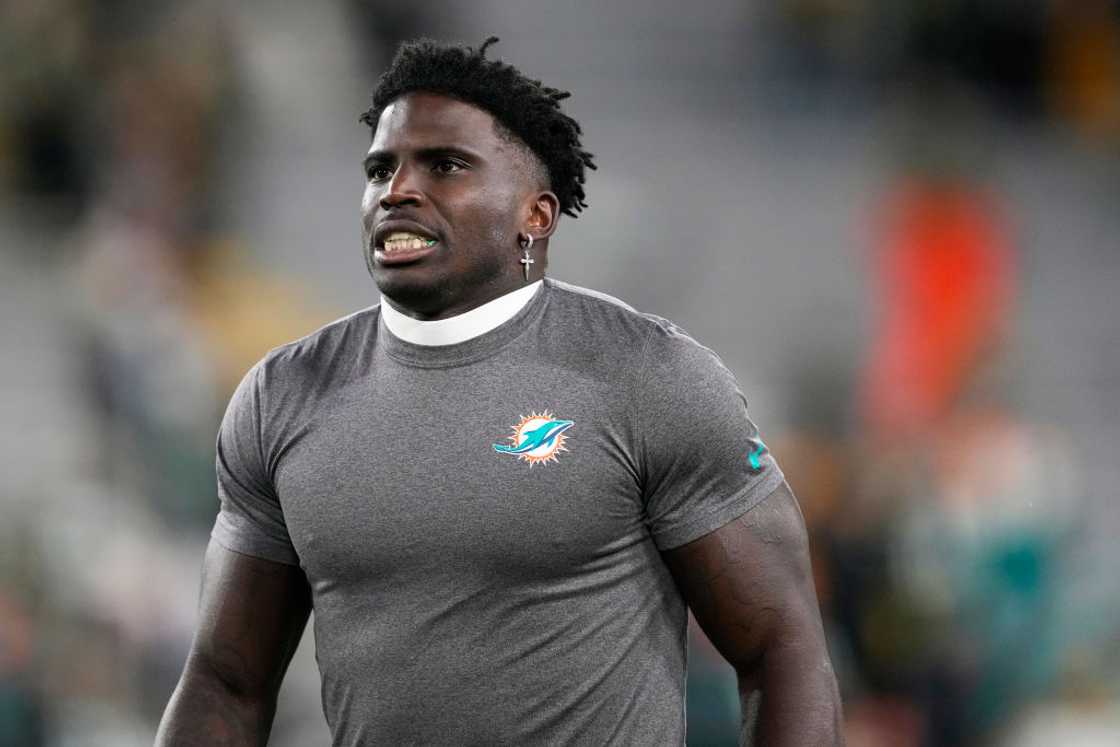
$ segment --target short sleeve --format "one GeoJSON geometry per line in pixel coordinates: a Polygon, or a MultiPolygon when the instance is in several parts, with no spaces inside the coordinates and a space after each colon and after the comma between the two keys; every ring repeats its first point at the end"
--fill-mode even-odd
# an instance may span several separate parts
{"type": "Polygon", "coordinates": [[[784,477],[747,412],[747,402],[734,377],[716,354],[664,319],[660,321],[646,345],[638,393],[637,408],[646,521],[656,546],[663,550],[683,545],[720,527],[754,507],[782,483],[784,477]]]}
{"type": "Polygon", "coordinates": [[[279,500],[270,477],[262,432],[262,363],[258,363],[243,378],[229,402],[218,432],[216,447],[216,473],[220,510],[211,534],[212,538],[227,549],[247,555],[297,566],[300,561],[292,545],[279,500]]]}

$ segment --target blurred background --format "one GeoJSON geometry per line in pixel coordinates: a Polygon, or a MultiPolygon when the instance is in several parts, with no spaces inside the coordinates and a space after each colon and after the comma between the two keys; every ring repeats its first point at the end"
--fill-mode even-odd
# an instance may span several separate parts
{"type": "MultiPolygon", "coordinates": [[[[422,34],[477,45],[490,33],[503,38],[489,53],[575,95],[566,101],[600,167],[588,180],[589,210],[578,220],[564,219],[551,243],[550,276],[601,290],[677,322],[719,353],[740,380],[758,422],[801,500],[811,536],[816,581],[853,746],[1120,744],[1120,510],[1120,5],[1114,0],[815,0],[571,3],[485,0],[449,5],[332,0],[315,3],[11,0],[0,4],[0,454],[0,745],[149,745],[193,635],[201,556],[217,509],[212,461],[217,424],[237,380],[265,351],[378,299],[361,259],[358,209],[369,130],[357,120],[399,40],[422,34]]],[[[688,699],[690,745],[734,745],[738,713],[733,674],[694,632],[688,699]]],[[[328,744],[309,634],[284,685],[272,745],[328,744]]]]}

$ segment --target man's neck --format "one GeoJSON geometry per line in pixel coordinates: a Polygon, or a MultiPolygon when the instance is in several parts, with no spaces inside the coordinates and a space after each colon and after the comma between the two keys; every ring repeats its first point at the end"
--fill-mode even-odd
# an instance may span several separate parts
{"type": "Polygon", "coordinates": [[[389,331],[395,336],[407,342],[427,346],[449,345],[463,342],[486,333],[509,320],[531,301],[542,284],[541,279],[507,293],[479,306],[457,315],[434,321],[417,320],[396,308],[388,298],[382,297],[382,314],[389,331]]]}

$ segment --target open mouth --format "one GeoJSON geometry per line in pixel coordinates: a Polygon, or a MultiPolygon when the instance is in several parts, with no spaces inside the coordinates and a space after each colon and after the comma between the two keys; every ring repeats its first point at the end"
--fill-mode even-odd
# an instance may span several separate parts
{"type": "Polygon", "coordinates": [[[415,261],[433,252],[439,243],[436,239],[405,231],[394,231],[381,242],[375,245],[374,257],[383,264],[400,264],[415,261]]]}

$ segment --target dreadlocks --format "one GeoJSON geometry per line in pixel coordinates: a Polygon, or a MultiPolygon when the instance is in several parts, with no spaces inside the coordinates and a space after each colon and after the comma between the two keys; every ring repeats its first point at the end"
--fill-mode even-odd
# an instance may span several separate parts
{"type": "Polygon", "coordinates": [[[596,169],[592,154],[581,149],[581,127],[575,120],[561,111],[559,102],[572,95],[528,78],[512,66],[500,61],[485,59],[486,48],[500,39],[490,36],[476,52],[470,47],[443,44],[428,38],[403,43],[389,68],[380,78],[372,96],[372,105],[359,119],[375,130],[381,113],[392,101],[409,92],[417,91],[444,94],[478,106],[491,114],[507,137],[511,135],[529,148],[546,170],[549,187],[557,196],[562,212],[574,217],[587,205],[584,192],[585,168],[596,169]]]}

